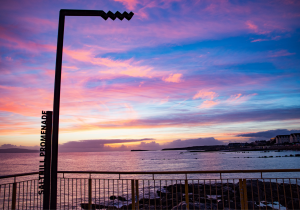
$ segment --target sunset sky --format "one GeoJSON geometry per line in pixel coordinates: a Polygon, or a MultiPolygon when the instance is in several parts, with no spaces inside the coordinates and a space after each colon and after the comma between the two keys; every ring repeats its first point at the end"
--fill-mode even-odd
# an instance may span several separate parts
{"type": "Polygon", "coordinates": [[[193,0],[112,0],[108,1],[92,0],[87,1],[67,0],[52,1],[32,0],[1,1],[0,14],[0,148],[15,146],[35,147],[39,145],[39,138],[42,110],[51,111],[53,104],[54,79],[59,9],[90,9],[117,12],[131,11],[135,14],[131,20],[105,20],[100,17],[66,17],[64,39],[59,140],[60,148],[93,148],[93,151],[138,148],[142,149],[149,148],[219,144],[238,141],[248,142],[258,139],[268,139],[279,134],[287,134],[300,131],[300,1],[286,0],[242,1],[234,0],[215,1],[193,0]]]}

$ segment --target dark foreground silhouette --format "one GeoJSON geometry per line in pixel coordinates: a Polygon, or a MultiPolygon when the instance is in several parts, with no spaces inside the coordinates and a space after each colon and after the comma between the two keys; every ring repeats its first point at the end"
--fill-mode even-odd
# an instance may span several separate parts
{"type": "MultiPolygon", "coordinates": [[[[265,182],[254,180],[247,180],[248,209],[276,209],[284,207],[288,209],[300,209],[299,197],[299,185],[286,183],[284,184],[265,181],[265,182]]],[[[189,198],[189,209],[241,209],[239,189],[239,183],[234,184],[232,183],[212,183],[211,185],[209,184],[189,184],[188,188],[189,198]]],[[[165,209],[186,209],[185,194],[185,184],[176,184],[162,187],[164,189],[160,191],[158,189],[156,199],[142,198],[139,201],[139,209],[165,209]]],[[[92,209],[132,209],[132,204],[118,208],[114,206],[105,206],[96,204],[92,204],[92,209]]],[[[111,199],[122,200],[127,200],[120,196],[111,196],[111,199]]],[[[88,204],[83,202],[80,206],[84,209],[88,209],[88,204]]]]}

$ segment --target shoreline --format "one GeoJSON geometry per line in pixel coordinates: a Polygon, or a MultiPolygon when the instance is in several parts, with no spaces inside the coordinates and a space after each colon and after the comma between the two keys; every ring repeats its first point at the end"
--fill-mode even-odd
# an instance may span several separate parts
{"type": "Polygon", "coordinates": [[[193,147],[173,148],[166,148],[161,150],[161,151],[186,150],[192,152],[237,152],[256,151],[279,151],[277,152],[286,151],[300,151],[300,146],[289,146],[291,145],[285,146],[272,146],[260,148],[238,147],[240,148],[230,148],[227,146],[221,145],[218,145],[214,146],[199,146],[193,147]]]}

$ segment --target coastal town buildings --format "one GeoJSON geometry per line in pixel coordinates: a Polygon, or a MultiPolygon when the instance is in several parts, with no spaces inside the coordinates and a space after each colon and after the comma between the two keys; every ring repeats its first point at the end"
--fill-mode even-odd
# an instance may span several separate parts
{"type": "Polygon", "coordinates": [[[234,148],[244,146],[248,143],[229,143],[228,146],[230,148],[234,148]]]}
{"type": "Polygon", "coordinates": [[[258,140],[253,143],[255,146],[263,146],[267,144],[267,141],[265,140],[258,140]]]}
{"type": "Polygon", "coordinates": [[[278,135],[274,138],[276,138],[276,144],[278,144],[289,143],[290,141],[290,135],[278,135]]]}
{"type": "Polygon", "coordinates": [[[275,144],[276,142],[276,137],[274,137],[269,140],[271,144],[275,144]]]}
{"type": "Polygon", "coordinates": [[[293,143],[300,142],[300,133],[294,133],[290,134],[290,143],[293,143]]]}
{"type": "Polygon", "coordinates": [[[276,143],[276,144],[291,143],[299,143],[300,141],[300,133],[293,133],[289,135],[278,135],[275,137],[276,143]]]}

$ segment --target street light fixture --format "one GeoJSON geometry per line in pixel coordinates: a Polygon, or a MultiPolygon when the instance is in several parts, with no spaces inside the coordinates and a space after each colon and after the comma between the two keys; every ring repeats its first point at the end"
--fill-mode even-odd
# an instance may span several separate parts
{"type": "Polygon", "coordinates": [[[50,209],[56,209],[57,195],[57,167],[58,145],[59,118],[60,99],[61,79],[62,58],[63,50],[63,40],[64,32],[65,16],[99,16],[106,20],[110,17],[113,21],[117,18],[121,20],[125,19],[129,20],[133,17],[134,13],[132,12],[128,13],[123,11],[123,14],[119,12],[114,13],[110,11],[106,13],[101,10],[76,10],[60,9],[59,19],[58,34],[57,45],[56,64],[55,73],[54,94],[53,111],[52,144],[51,152],[52,150],[51,159],[51,184],[50,205],[50,209]]]}

